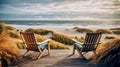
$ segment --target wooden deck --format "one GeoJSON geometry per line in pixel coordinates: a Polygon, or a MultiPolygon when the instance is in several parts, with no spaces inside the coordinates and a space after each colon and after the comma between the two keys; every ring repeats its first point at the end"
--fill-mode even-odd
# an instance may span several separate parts
{"type": "MultiPolygon", "coordinates": [[[[85,59],[81,58],[80,57],[76,51],[76,54],[75,55],[71,55],[72,53],[72,49],[68,50],[51,50],[50,55],[49,56],[45,55],[48,53],[46,51],[45,54],[42,56],[43,57],[38,60],[34,60],[33,58],[34,58],[39,54],[36,52],[30,52],[28,56],[23,59],[25,60],[14,67],[95,67],[95,65],[89,64],[88,63],[89,61],[85,59]]],[[[22,55],[25,51],[26,50],[20,50],[21,54],[22,55]]]]}

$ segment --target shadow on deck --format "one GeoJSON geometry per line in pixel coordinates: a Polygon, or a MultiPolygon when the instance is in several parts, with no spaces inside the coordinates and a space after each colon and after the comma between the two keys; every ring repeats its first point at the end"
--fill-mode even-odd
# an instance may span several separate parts
{"type": "MultiPolygon", "coordinates": [[[[33,58],[34,58],[39,54],[36,52],[30,52],[27,57],[24,58],[22,62],[15,66],[16,67],[16,66],[19,67],[97,67],[95,65],[89,64],[88,63],[89,61],[85,59],[81,58],[80,57],[76,51],[76,54],[75,55],[71,55],[72,51],[73,50],[51,50],[50,55],[48,56],[46,56],[47,52],[44,52],[46,53],[42,56],[43,57],[38,60],[34,60],[33,58]]],[[[25,51],[26,50],[24,50],[20,50],[21,54],[22,56],[25,51]]]]}

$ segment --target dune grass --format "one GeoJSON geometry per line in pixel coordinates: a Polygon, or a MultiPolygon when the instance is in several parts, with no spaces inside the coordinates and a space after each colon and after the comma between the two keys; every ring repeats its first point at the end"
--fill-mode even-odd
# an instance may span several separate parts
{"type": "Polygon", "coordinates": [[[116,34],[120,35],[120,28],[110,28],[111,31],[115,34],[116,34]]]}
{"type": "Polygon", "coordinates": [[[110,28],[110,30],[120,30],[120,28],[110,28]]]}
{"type": "MultiPolygon", "coordinates": [[[[19,50],[14,41],[11,37],[9,37],[6,27],[4,23],[0,23],[0,55],[2,59],[5,59],[7,64],[11,64],[13,60],[19,59],[18,58],[20,55],[19,50]]],[[[3,62],[3,64],[4,64],[4,63],[3,62]]]]}
{"type": "Polygon", "coordinates": [[[49,43],[51,47],[51,49],[69,49],[66,45],[56,41],[52,40],[49,42],[49,43]]]}
{"type": "Polygon", "coordinates": [[[28,28],[30,29],[26,29],[25,32],[33,32],[37,34],[43,35],[47,35],[48,33],[52,32],[52,31],[44,29],[36,29],[28,28]]]}
{"type": "Polygon", "coordinates": [[[72,29],[74,29],[79,32],[84,33],[95,32],[93,30],[84,28],[75,27],[72,29]]]}
{"type": "Polygon", "coordinates": [[[4,25],[4,30],[16,30],[16,28],[12,26],[8,25],[7,25],[3,22],[0,21],[0,27],[3,27],[4,25]]]}
{"type": "Polygon", "coordinates": [[[92,63],[98,63],[101,64],[99,63],[105,64],[112,65],[119,62],[119,56],[120,50],[119,52],[120,46],[120,39],[113,39],[109,40],[99,45],[97,49],[96,50],[97,55],[95,56],[91,62],[92,63]]]}
{"type": "Polygon", "coordinates": [[[6,29],[9,30],[16,30],[16,28],[15,27],[6,25],[6,29]]]}
{"type": "Polygon", "coordinates": [[[72,37],[61,34],[57,33],[53,33],[53,36],[50,38],[61,43],[68,45],[73,45],[73,41],[72,40],[71,41],[72,37]]]}
{"type": "Polygon", "coordinates": [[[79,27],[75,27],[72,29],[79,29],[79,27]]]}
{"type": "Polygon", "coordinates": [[[1,33],[3,31],[7,32],[5,33],[8,34],[10,37],[15,38],[19,38],[20,36],[20,34],[15,30],[17,29],[11,26],[5,26],[7,25],[3,22],[1,23],[0,22],[1,33]]]}
{"type": "Polygon", "coordinates": [[[120,30],[114,30],[112,31],[115,35],[116,34],[120,35],[120,30]]]}
{"type": "Polygon", "coordinates": [[[24,43],[23,45],[23,41],[20,39],[16,38],[12,38],[19,49],[25,49],[26,48],[24,43]]]}
{"type": "Polygon", "coordinates": [[[110,30],[115,34],[116,34],[120,35],[120,28],[111,28],[110,30]]]}
{"type": "Polygon", "coordinates": [[[6,60],[11,61],[11,59],[17,59],[20,55],[19,50],[16,44],[13,39],[6,35],[0,35],[0,36],[2,39],[0,41],[0,52],[1,54],[0,55],[6,58],[6,60]]]}
{"type": "Polygon", "coordinates": [[[8,33],[10,37],[15,38],[20,38],[20,33],[16,31],[12,30],[8,30],[8,33]]]}
{"type": "Polygon", "coordinates": [[[96,32],[100,32],[104,34],[112,34],[112,32],[110,30],[106,29],[97,29],[96,32]]]}
{"type": "Polygon", "coordinates": [[[5,23],[4,22],[0,22],[0,34],[3,33],[4,30],[4,32],[7,31],[5,27],[5,23]]]}
{"type": "Polygon", "coordinates": [[[78,38],[77,36],[73,38],[77,39],[76,40],[82,43],[83,43],[85,39],[81,37],[82,38],[78,38]]]}
{"type": "Polygon", "coordinates": [[[115,39],[115,37],[111,36],[106,36],[105,39],[115,39]]]}

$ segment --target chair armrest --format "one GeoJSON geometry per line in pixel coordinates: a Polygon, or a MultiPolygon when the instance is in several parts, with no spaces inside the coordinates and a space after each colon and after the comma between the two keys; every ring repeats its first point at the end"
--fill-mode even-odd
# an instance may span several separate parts
{"type": "Polygon", "coordinates": [[[80,42],[75,39],[72,39],[72,41],[74,41],[75,43],[84,44],[80,42]]]}
{"type": "Polygon", "coordinates": [[[39,45],[44,43],[48,43],[51,39],[48,39],[42,42],[38,42],[37,44],[39,45]]]}

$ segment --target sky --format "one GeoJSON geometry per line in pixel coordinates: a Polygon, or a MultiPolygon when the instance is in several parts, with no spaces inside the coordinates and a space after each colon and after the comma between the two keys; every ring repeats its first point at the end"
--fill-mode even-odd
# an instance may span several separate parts
{"type": "Polygon", "coordinates": [[[0,20],[102,20],[100,19],[105,20],[119,20],[120,18],[120,0],[0,0],[0,20]]]}

